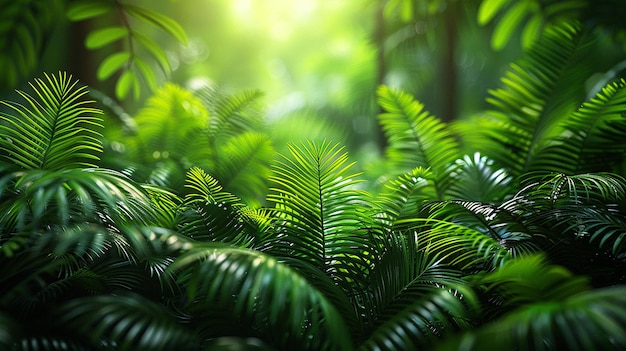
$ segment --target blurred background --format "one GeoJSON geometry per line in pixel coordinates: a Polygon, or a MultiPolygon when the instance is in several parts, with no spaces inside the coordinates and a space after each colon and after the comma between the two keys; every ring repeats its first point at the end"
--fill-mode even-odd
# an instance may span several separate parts
{"type": "MultiPolygon", "coordinates": [[[[266,124],[277,151],[282,152],[286,144],[308,139],[327,139],[344,144],[354,158],[368,162],[380,157],[385,144],[376,120],[379,110],[375,101],[375,89],[382,84],[402,89],[413,95],[434,115],[447,122],[465,119],[489,107],[485,101],[489,90],[496,88],[508,65],[522,56],[521,32],[515,25],[511,25],[506,42],[495,46],[492,39],[495,23],[479,24],[477,17],[481,0],[180,0],[128,1],[165,14],[177,21],[187,33],[188,40],[185,46],[159,28],[115,13],[87,21],[56,23],[51,27],[49,43],[34,77],[45,71],[67,70],[93,89],[113,98],[115,79],[97,80],[97,70],[104,57],[120,47],[113,46],[100,50],[88,50],[84,44],[87,33],[94,29],[128,20],[133,28],[154,40],[166,53],[171,65],[171,72],[160,74],[159,83],[170,81],[189,89],[212,83],[231,93],[254,89],[264,92],[262,102],[266,124]]],[[[596,60],[599,74],[610,68],[624,51],[608,42],[596,60]]],[[[151,94],[144,89],[140,98],[116,101],[132,116],[151,94]]],[[[55,2],[62,5],[63,1],[50,1],[50,12],[55,2]]]]}

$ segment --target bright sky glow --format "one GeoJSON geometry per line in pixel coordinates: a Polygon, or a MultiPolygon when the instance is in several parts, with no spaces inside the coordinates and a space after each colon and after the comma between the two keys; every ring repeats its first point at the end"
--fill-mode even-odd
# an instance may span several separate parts
{"type": "Polygon", "coordinates": [[[318,8],[318,0],[304,0],[300,1],[286,0],[233,0],[232,5],[233,11],[237,19],[242,23],[252,24],[256,30],[263,30],[270,34],[271,38],[278,41],[284,41],[289,39],[292,27],[304,22],[311,21],[314,17],[315,12],[318,8]]]}

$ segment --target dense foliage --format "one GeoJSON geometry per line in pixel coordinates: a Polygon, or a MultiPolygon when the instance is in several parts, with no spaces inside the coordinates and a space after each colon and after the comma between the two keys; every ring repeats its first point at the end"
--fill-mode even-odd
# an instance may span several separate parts
{"type": "Polygon", "coordinates": [[[103,102],[90,100],[88,89],[67,73],[45,74],[12,99],[1,101],[0,125],[0,349],[7,350],[509,350],[583,350],[626,349],[626,185],[624,175],[626,128],[626,80],[612,78],[589,92],[583,89],[591,73],[588,52],[598,35],[575,18],[548,26],[520,61],[514,62],[488,100],[493,108],[470,119],[447,124],[427,111],[426,106],[404,91],[383,85],[377,89],[378,121],[388,142],[375,179],[362,172],[341,143],[323,139],[292,144],[280,155],[263,129],[263,116],[258,107],[259,90],[228,94],[213,85],[191,90],[168,82],[157,89],[135,116],[118,118],[103,102]]]}

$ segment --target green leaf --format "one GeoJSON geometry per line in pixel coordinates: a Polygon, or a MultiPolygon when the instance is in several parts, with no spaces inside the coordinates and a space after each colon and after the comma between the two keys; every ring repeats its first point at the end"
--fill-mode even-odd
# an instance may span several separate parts
{"type": "Polygon", "coordinates": [[[154,58],[158,63],[165,73],[170,72],[171,68],[169,61],[166,54],[162,48],[154,41],[138,33],[134,33],[134,39],[144,47],[154,58]]]}
{"type": "Polygon", "coordinates": [[[79,21],[97,17],[104,14],[108,12],[114,8],[114,2],[106,1],[84,1],[80,2],[76,2],[70,5],[70,6],[66,13],[67,18],[72,21],[79,21]]]}
{"type": "Polygon", "coordinates": [[[87,48],[91,49],[95,49],[100,48],[111,43],[121,39],[128,35],[128,30],[123,27],[108,27],[95,30],[89,33],[89,35],[87,36],[85,44],[87,48]]]}
{"type": "Polygon", "coordinates": [[[158,27],[167,32],[177,39],[180,43],[185,44],[187,43],[187,36],[183,28],[175,21],[169,17],[160,13],[141,7],[130,5],[124,5],[124,9],[132,16],[145,22],[150,23],[158,27]]]}
{"type": "Polygon", "coordinates": [[[526,1],[521,1],[512,6],[506,14],[501,19],[494,30],[492,38],[492,46],[496,51],[504,48],[519,24],[528,11],[529,5],[526,1]]]}
{"type": "Polygon", "coordinates": [[[135,58],[134,62],[139,71],[143,77],[145,82],[148,86],[150,90],[155,90],[157,87],[157,81],[154,72],[143,60],[139,58],[135,58]]]}
{"type": "Polygon", "coordinates": [[[483,25],[489,22],[500,10],[503,6],[510,2],[510,0],[483,0],[479,7],[477,19],[479,24],[483,25]]]}
{"type": "Polygon", "coordinates": [[[98,80],[104,80],[108,78],[115,72],[120,69],[131,60],[130,52],[124,51],[115,53],[109,56],[102,62],[98,68],[97,74],[98,80]]]}
{"type": "Polygon", "coordinates": [[[121,99],[125,99],[132,90],[133,96],[138,97],[139,94],[138,89],[140,89],[138,85],[138,80],[136,74],[130,70],[125,70],[122,74],[117,82],[116,87],[116,96],[121,99]]]}
{"type": "Polygon", "coordinates": [[[538,13],[530,18],[523,30],[521,38],[521,42],[523,49],[529,49],[534,42],[540,37],[543,24],[543,18],[538,13]]]}

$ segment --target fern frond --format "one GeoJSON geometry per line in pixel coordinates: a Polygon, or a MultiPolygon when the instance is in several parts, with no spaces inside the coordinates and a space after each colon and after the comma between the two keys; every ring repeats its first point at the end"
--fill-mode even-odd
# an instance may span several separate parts
{"type": "Polygon", "coordinates": [[[214,172],[214,176],[220,179],[222,185],[231,192],[236,194],[247,201],[253,204],[257,203],[266,196],[268,188],[268,180],[271,174],[270,163],[274,159],[275,153],[271,141],[267,135],[256,132],[244,132],[229,139],[224,145],[220,146],[214,172]]]}
{"type": "MultiPolygon", "coordinates": [[[[429,217],[463,227],[469,228],[473,231],[480,233],[496,241],[500,247],[508,252],[505,259],[526,255],[540,251],[543,243],[547,240],[541,228],[534,227],[525,221],[525,212],[518,206],[523,206],[523,202],[512,199],[500,205],[472,201],[452,200],[431,203],[424,207],[429,211],[429,217]]],[[[500,260],[502,262],[494,261],[497,268],[504,261],[500,260]]]]}
{"type": "Polygon", "coordinates": [[[55,170],[79,167],[95,167],[94,161],[98,159],[98,154],[103,150],[98,129],[102,128],[100,122],[100,111],[89,106],[91,102],[82,99],[87,93],[86,88],[80,86],[65,72],[57,75],[45,75],[45,79],[36,79],[31,86],[34,96],[22,91],[17,91],[26,103],[1,101],[0,103],[8,107],[10,112],[0,114],[0,140],[1,160],[24,169],[44,169],[55,170]]]}
{"type": "Polygon", "coordinates": [[[406,221],[412,224],[417,231],[418,240],[426,251],[436,256],[444,263],[467,270],[477,269],[492,269],[501,265],[511,258],[511,253],[504,247],[500,241],[482,232],[462,224],[430,218],[414,218],[406,221]]]}
{"type": "Polygon", "coordinates": [[[145,107],[141,109],[135,118],[137,135],[136,144],[130,146],[133,153],[138,155],[143,162],[154,163],[170,158],[180,163],[185,164],[182,160],[186,160],[188,164],[202,165],[216,151],[210,150],[206,133],[209,117],[208,112],[199,100],[191,92],[169,82],[156,91],[154,95],[148,99],[145,107]]]}
{"type": "Polygon", "coordinates": [[[622,79],[604,86],[591,100],[586,102],[568,119],[564,123],[565,134],[558,138],[557,144],[551,152],[561,155],[562,164],[560,169],[565,173],[569,174],[591,172],[606,172],[611,171],[623,161],[623,155],[626,148],[626,125],[623,116],[626,111],[626,81],[622,79]]]}
{"type": "Polygon", "coordinates": [[[436,190],[436,199],[442,199],[449,185],[449,167],[460,153],[458,144],[444,123],[424,110],[424,106],[407,93],[384,86],[380,86],[377,92],[378,103],[386,112],[379,115],[379,121],[388,140],[389,145],[385,153],[391,164],[398,172],[403,173],[416,167],[428,168],[433,174],[434,186],[436,190]]]}
{"type": "Polygon", "coordinates": [[[562,161],[563,153],[550,152],[553,140],[563,132],[562,123],[579,107],[585,96],[583,88],[585,80],[589,77],[591,65],[586,62],[593,38],[582,30],[579,25],[565,25],[547,30],[543,38],[520,62],[513,64],[502,80],[504,87],[490,92],[491,96],[486,100],[497,109],[489,112],[480,126],[483,137],[477,149],[503,166],[515,177],[527,172],[539,170],[558,171],[569,163],[562,161]]]}
{"type": "Polygon", "coordinates": [[[214,138],[220,136],[227,139],[237,135],[246,131],[255,131],[260,125],[262,120],[259,109],[259,99],[265,94],[258,90],[249,90],[237,94],[231,95],[226,94],[221,88],[214,86],[204,86],[196,92],[197,95],[209,112],[211,117],[210,121],[209,132],[210,136],[214,138]]]}
{"type": "Polygon", "coordinates": [[[343,148],[328,142],[312,143],[301,146],[291,146],[291,157],[276,162],[271,180],[274,184],[268,197],[269,201],[275,204],[275,214],[274,227],[261,242],[267,242],[268,252],[278,257],[292,257],[304,260],[327,274],[347,292],[364,282],[364,275],[371,263],[375,254],[368,228],[373,221],[369,201],[363,192],[354,188],[359,182],[357,173],[349,173],[353,163],[347,164],[348,155],[342,152],[343,148]]]}
{"type": "Polygon", "coordinates": [[[286,265],[267,255],[256,251],[224,247],[206,247],[193,250],[181,256],[171,267],[181,278],[181,282],[187,291],[187,296],[190,302],[187,307],[197,321],[199,330],[203,330],[210,337],[236,334],[241,335],[258,336],[268,343],[279,349],[306,350],[352,350],[351,338],[342,317],[328,300],[302,277],[286,265]],[[207,314],[225,317],[218,320],[214,318],[203,318],[207,314]]]}
{"type": "Polygon", "coordinates": [[[98,168],[94,169],[69,169],[61,171],[45,171],[35,170],[24,173],[15,171],[2,178],[2,182],[9,185],[0,196],[0,209],[2,213],[0,224],[4,235],[23,230],[35,230],[54,224],[67,225],[71,223],[91,222],[114,223],[118,226],[128,222],[148,224],[155,222],[155,214],[149,196],[141,187],[117,172],[98,168]]]}
{"type": "Polygon", "coordinates": [[[365,349],[389,348],[392,343],[395,349],[409,349],[429,344],[435,336],[440,336],[457,323],[471,315],[470,309],[476,306],[471,291],[465,288],[458,271],[441,263],[434,255],[424,251],[416,241],[416,237],[408,233],[406,234],[391,234],[385,244],[385,250],[380,261],[375,266],[370,276],[372,290],[369,299],[365,299],[364,307],[367,318],[368,338],[360,348],[365,349]]]}
{"type": "Polygon", "coordinates": [[[559,174],[545,176],[524,191],[520,196],[525,196],[527,200],[526,208],[534,214],[527,219],[530,224],[546,228],[572,240],[587,240],[602,249],[607,249],[617,256],[621,256],[624,252],[626,245],[624,230],[626,226],[626,216],[623,211],[626,200],[626,180],[616,175],[608,174],[585,174],[570,176],[559,174]]]}
{"type": "Polygon", "coordinates": [[[89,296],[70,300],[54,310],[60,324],[66,332],[86,336],[94,348],[104,345],[114,345],[117,350],[158,350],[187,349],[188,345],[195,344],[199,342],[190,332],[179,324],[164,306],[151,301],[142,296],[133,294],[121,294],[116,296],[112,295],[89,296]]]}
{"type": "Polygon", "coordinates": [[[253,225],[254,221],[249,217],[244,205],[239,198],[224,190],[217,180],[209,175],[202,169],[195,167],[188,172],[187,187],[192,190],[186,195],[185,202],[187,210],[179,214],[180,232],[198,241],[216,241],[228,243],[242,247],[249,247],[254,241],[256,229],[253,225]]]}
{"type": "Polygon", "coordinates": [[[472,155],[466,155],[462,158],[456,161],[450,176],[454,179],[447,193],[448,196],[453,199],[468,200],[487,202],[500,201],[510,194],[510,185],[513,181],[504,169],[496,169],[493,160],[488,159],[487,157],[477,152],[472,155]]]}
{"type": "Polygon", "coordinates": [[[379,195],[377,202],[381,204],[382,210],[385,215],[385,219],[392,222],[402,218],[415,216],[420,212],[422,205],[426,202],[431,200],[435,197],[433,185],[431,180],[433,176],[429,170],[418,167],[409,172],[389,181],[385,185],[385,189],[379,195]]]}
{"type": "Polygon", "coordinates": [[[469,350],[503,350],[508,349],[531,350],[552,350],[557,349],[578,350],[603,349],[622,349],[626,347],[626,313],[623,307],[626,303],[626,287],[620,286],[590,290],[584,277],[576,276],[559,266],[548,266],[536,257],[528,257],[523,260],[511,262],[493,275],[492,286],[502,297],[502,302],[517,306],[513,310],[483,326],[466,332],[459,337],[447,339],[437,350],[447,350],[461,348],[469,350]]]}

